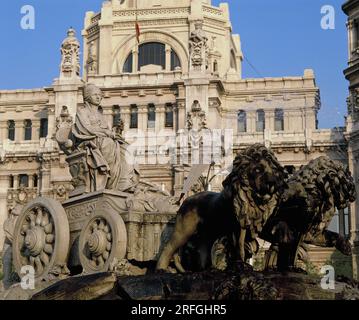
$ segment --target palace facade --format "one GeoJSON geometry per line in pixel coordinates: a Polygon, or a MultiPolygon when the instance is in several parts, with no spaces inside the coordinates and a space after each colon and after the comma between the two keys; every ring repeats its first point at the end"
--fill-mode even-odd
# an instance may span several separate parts
{"type": "MultiPolygon", "coordinates": [[[[219,132],[220,156],[211,169],[211,175],[218,174],[209,188],[219,191],[223,177],[219,173],[227,167],[222,155],[230,157],[239,150],[254,143],[262,143],[271,148],[290,174],[313,159],[323,155],[347,163],[353,167],[353,155],[358,148],[353,113],[348,116],[348,128],[318,129],[318,112],[321,106],[320,95],[313,69],[303,70],[303,75],[274,78],[242,78],[242,55],[240,35],[233,34],[228,4],[213,6],[210,0],[114,0],[104,2],[100,13],[87,12],[82,32],[83,44],[82,78],[80,78],[80,45],[74,30],[70,29],[61,46],[62,59],[59,76],[48,87],[30,90],[0,90],[0,244],[4,238],[2,226],[12,208],[40,195],[56,198],[60,201],[67,199],[71,190],[71,179],[65,159],[54,138],[58,119],[66,109],[72,118],[83,103],[82,89],[85,82],[96,84],[104,93],[102,109],[112,127],[123,119],[126,139],[134,145],[135,155],[139,161],[142,175],[174,195],[180,196],[193,161],[174,161],[184,152],[194,153],[193,147],[178,149],[178,142],[188,129],[208,129],[212,132],[219,132]]],[[[338,212],[337,231],[344,234],[357,229],[357,218],[348,219],[348,212],[338,212]]],[[[359,212],[354,204],[351,212],[359,212]]]]}

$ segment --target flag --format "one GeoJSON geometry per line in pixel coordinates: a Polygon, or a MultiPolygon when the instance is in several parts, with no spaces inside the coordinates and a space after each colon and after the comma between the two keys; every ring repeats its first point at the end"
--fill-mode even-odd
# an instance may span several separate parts
{"type": "Polygon", "coordinates": [[[140,40],[140,27],[137,21],[136,22],[135,26],[136,30],[136,35],[137,41],[139,44],[140,40]]]}

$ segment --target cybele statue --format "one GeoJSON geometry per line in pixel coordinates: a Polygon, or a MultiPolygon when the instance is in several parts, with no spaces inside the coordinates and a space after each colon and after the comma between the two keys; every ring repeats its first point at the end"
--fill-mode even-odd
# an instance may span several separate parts
{"type": "MultiPolygon", "coordinates": [[[[266,277],[255,271],[248,261],[259,252],[258,239],[263,239],[272,244],[265,256],[265,269],[275,271],[297,270],[299,258],[304,260],[307,244],[325,247],[334,247],[346,255],[351,255],[351,244],[342,236],[327,229],[337,210],[345,209],[357,196],[350,171],[338,162],[322,157],[312,161],[290,177],[271,150],[260,144],[255,144],[239,152],[233,162],[233,169],[224,180],[222,192],[201,192],[187,198],[179,208],[176,199],[159,187],[142,179],[134,158],[122,134],[124,123],[120,120],[114,128],[109,128],[101,107],[102,91],[94,85],[88,83],[84,88],[84,105],[77,110],[75,120],[71,118],[68,108],[64,106],[57,120],[56,138],[66,157],[72,177],[73,189],[68,200],[61,202],[45,197],[36,198],[24,206],[6,223],[7,231],[6,269],[8,274],[12,263],[18,275],[23,266],[34,267],[37,283],[57,283],[32,296],[33,299],[57,298],[65,285],[67,298],[85,297],[91,299],[99,298],[101,291],[113,296],[115,283],[123,289],[116,291],[115,297],[149,299],[155,297],[168,298],[171,294],[188,298],[245,299],[281,299],[283,290],[292,292],[302,298],[294,283],[307,283],[309,278],[292,273],[293,282],[282,282],[286,274],[269,273],[266,277]],[[82,289],[89,286],[95,289],[84,294],[82,289]],[[278,277],[280,285],[272,283],[272,277],[278,277]],[[182,273],[183,277],[174,277],[171,273],[182,273]],[[154,285],[152,294],[145,288],[154,285]],[[81,273],[83,277],[70,277],[81,273]]],[[[358,290],[351,288],[347,296],[359,298],[358,290]]]]}

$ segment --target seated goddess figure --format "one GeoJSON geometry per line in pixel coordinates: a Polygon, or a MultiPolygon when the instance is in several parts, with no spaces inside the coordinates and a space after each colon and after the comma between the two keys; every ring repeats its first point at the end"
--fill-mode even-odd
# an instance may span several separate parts
{"type": "Polygon", "coordinates": [[[122,138],[123,122],[117,127],[111,130],[108,125],[107,121],[100,107],[102,99],[102,93],[100,89],[94,85],[89,84],[84,87],[84,106],[77,111],[75,123],[72,127],[72,133],[74,140],[74,148],[80,151],[86,151],[86,163],[89,169],[90,179],[92,186],[91,190],[96,191],[106,189],[130,193],[127,201],[128,209],[150,212],[158,211],[163,212],[176,212],[177,208],[175,201],[167,192],[163,191],[157,186],[145,181],[141,181],[139,171],[135,163],[135,159],[128,150],[128,143],[122,138]]]}
{"type": "Polygon", "coordinates": [[[76,119],[72,131],[77,148],[87,150],[87,163],[92,174],[91,180],[94,180],[96,185],[95,190],[107,189],[127,192],[139,183],[139,172],[134,163],[134,159],[127,150],[127,144],[118,131],[111,131],[100,107],[102,99],[102,93],[100,89],[94,85],[88,84],[84,89],[84,107],[77,110],[76,119]]]}

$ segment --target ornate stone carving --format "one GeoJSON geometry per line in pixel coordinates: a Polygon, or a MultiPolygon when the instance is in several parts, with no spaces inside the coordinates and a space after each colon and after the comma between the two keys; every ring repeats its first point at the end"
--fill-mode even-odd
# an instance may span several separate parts
{"type": "Polygon", "coordinates": [[[191,32],[189,40],[189,45],[191,65],[191,70],[201,71],[205,71],[208,67],[208,39],[205,33],[202,28],[203,22],[198,20],[195,24],[195,30],[191,32]]]}
{"type": "Polygon", "coordinates": [[[354,88],[356,89],[351,90],[351,94],[347,99],[348,114],[354,116],[358,114],[359,112],[359,88],[354,88]]]}
{"type": "Polygon", "coordinates": [[[86,65],[87,71],[89,75],[93,74],[97,74],[98,68],[97,55],[97,51],[96,53],[97,48],[94,41],[92,41],[89,45],[87,63],[86,65]]]}
{"type": "Polygon", "coordinates": [[[208,129],[207,127],[207,123],[206,114],[202,109],[198,101],[196,100],[195,100],[192,106],[191,112],[187,112],[187,129],[190,130],[197,130],[208,129]]]}
{"type": "Polygon", "coordinates": [[[66,77],[70,77],[74,74],[78,76],[80,75],[80,57],[79,59],[80,44],[76,37],[76,33],[74,29],[70,28],[67,33],[67,38],[63,42],[61,48],[62,59],[61,66],[61,71],[66,77]]]}

